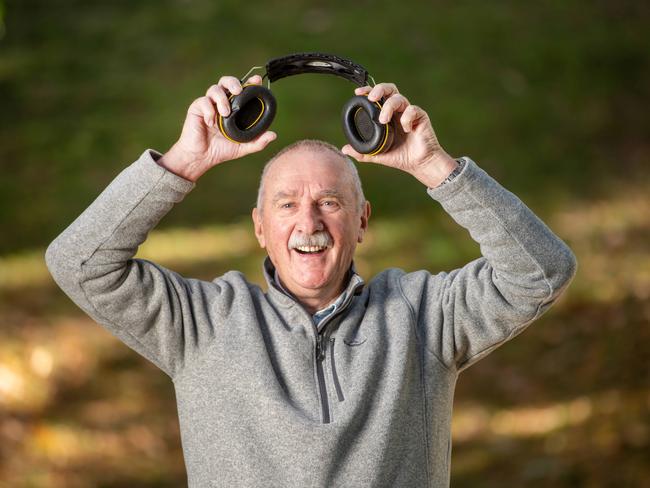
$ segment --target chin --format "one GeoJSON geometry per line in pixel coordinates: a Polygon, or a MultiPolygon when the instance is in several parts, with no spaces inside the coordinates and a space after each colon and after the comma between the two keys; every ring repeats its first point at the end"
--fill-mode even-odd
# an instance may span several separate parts
{"type": "Polygon", "coordinates": [[[328,280],[310,280],[304,281],[297,281],[297,283],[303,288],[312,290],[316,290],[321,289],[326,287],[328,283],[328,280]]]}

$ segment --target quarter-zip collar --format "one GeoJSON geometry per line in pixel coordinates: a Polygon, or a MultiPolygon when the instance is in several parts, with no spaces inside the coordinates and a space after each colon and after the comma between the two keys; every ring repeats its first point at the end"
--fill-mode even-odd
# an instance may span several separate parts
{"type": "MultiPolygon", "coordinates": [[[[279,282],[275,280],[276,272],[275,266],[267,255],[264,261],[263,266],[264,276],[268,285],[268,295],[271,300],[278,305],[285,307],[290,307],[300,304],[289,292],[285,290],[279,282]]],[[[360,293],[365,283],[362,277],[356,273],[353,261],[347,274],[348,283],[341,296],[336,299],[335,303],[341,303],[337,308],[337,312],[340,306],[345,309],[351,301],[349,298],[353,295],[360,293]]]]}
{"type": "MultiPolygon", "coordinates": [[[[323,320],[337,311],[345,301],[346,295],[344,290],[338,297],[327,306],[322,309],[315,312],[312,316],[314,322],[320,331],[320,325],[323,320]]],[[[281,283],[277,269],[275,269],[274,277],[276,286],[287,295],[292,296],[291,294],[281,283]]]]}
{"type": "Polygon", "coordinates": [[[336,370],[334,349],[335,339],[332,335],[332,331],[326,331],[327,324],[333,321],[333,317],[341,314],[353,301],[354,296],[361,293],[365,282],[355,271],[354,263],[352,262],[347,274],[347,286],[338,298],[327,307],[313,315],[309,315],[298,301],[283,288],[277,276],[276,270],[269,257],[264,260],[264,274],[268,284],[268,296],[270,300],[283,307],[290,307],[298,305],[307,316],[311,318],[312,333],[314,334],[315,346],[313,350],[314,365],[318,384],[318,391],[322,423],[327,424],[331,423],[333,412],[328,393],[325,362],[328,348],[330,357],[330,370],[338,401],[343,402],[345,398],[336,370]]]}

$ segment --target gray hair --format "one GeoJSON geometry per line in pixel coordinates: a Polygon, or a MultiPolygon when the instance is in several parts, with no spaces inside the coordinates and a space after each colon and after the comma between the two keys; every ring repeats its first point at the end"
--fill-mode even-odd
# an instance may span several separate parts
{"type": "Polygon", "coordinates": [[[270,159],[265,165],[262,171],[259,185],[256,206],[260,212],[262,209],[262,205],[264,189],[264,181],[270,167],[279,157],[288,152],[301,149],[308,149],[316,151],[329,151],[345,161],[353,184],[353,188],[357,202],[357,207],[360,212],[362,211],[366,201],[364,195],[360,178],[356,166],[350,157],[340,151],[336,146],[324,141],[313,139],[304,139],[295,142],[283,148],[270,159]]]}

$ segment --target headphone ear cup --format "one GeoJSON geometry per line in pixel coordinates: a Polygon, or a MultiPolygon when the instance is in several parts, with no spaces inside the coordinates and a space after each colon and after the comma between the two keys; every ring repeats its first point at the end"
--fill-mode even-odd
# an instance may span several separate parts
{"type": "Polygon", "coordinates": [[[239,143],[251,141],[269,128],[276,114],[276,102],[275,98],[269,89],[261,85],[244,85],[242,92],[237,95],[231,95],[229,99],[231,104],[231,113],[226,118],[219,115],[218,122],[219,129],[226,138],[239,143]]]}
{"type": "Polygon", "coordinates": [[[352,98],[345,104],[342,110],[342,119],[343,131],[350,145],[359,153],[369,155],[373,155],[385,152],[391,147],[394,136],[394,128],[391,123],[383,124],[378,120],[382,105],[378,102],[370,102],[367,97],[359,95],[352,98]]]}

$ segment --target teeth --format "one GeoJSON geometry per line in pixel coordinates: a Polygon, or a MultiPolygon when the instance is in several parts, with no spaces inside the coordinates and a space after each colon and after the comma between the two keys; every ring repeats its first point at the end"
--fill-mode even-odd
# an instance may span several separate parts
{"type": "Polygon", "coordinates": [[[322,250],[326,248],[324,247],[310,246],[299,246],[295,248],[302,252],[309,252],[309,253],[321,251],[322,250]]]}

